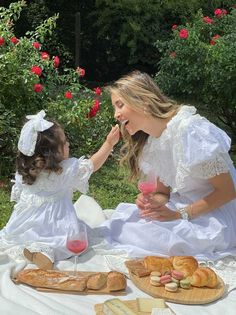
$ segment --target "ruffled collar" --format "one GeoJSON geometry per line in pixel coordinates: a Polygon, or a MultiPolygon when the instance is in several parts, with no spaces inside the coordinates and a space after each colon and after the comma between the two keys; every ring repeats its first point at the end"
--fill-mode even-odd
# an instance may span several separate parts
{"type": "Polygon", "coordinates": [[[197,109],[193,106],[183,105],[180,109],[175,116],[173,116],[169,122],[168,122],[166,127],[162,133],[158,138],[150,135],[148,138],[145,146],[148,147],[148,150],[152,151],[156,150],[156,146],[158,143],[160,147],[164,145],[170,138],[174,136],[176,132],[176,128],[180,125],[181,122],[193,115],[196,114],[197,109]]]}

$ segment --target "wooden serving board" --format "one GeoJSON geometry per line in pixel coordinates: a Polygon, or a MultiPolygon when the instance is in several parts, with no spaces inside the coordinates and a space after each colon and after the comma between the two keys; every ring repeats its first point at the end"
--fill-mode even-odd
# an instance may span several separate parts
{"type": "MultiPolygon", "coordinates": [[[[102,288],[98,290],[86,289],[84,291],[66,290],[62,290],[53,288],[37,287],[36,287],[20,282],[16,279],[12,279],[15,284],[21,284],[29,286],[37,290],[37,291],[46,292],[62,293],[67,294],[83,295],[98,294],[96,295],[106,294],[116,296],[126,295],[127,294],[126,290],[114,291],[109,291],[106,284],[102,288]]],[[[81,271],[77,272],[78,277],[79,276],[89,276],[97,273],[99,272],[92,272],[81,271]]],[[[64,271],[65,275],[72,274],[73,274],[73,271],[64,271]]],[[[108,274],[108,272],[102,272],[100,273],[108,274]]]]}
{"type": "MultiPolygon", "coordinates": [[[[148,312],[142,312],[138,311],[138,307],[137,302],[136,300],[123,300],[121,301],[125,303],[123,304],[125,304],[131,309],[136,312],[140,315],[149,315],[152,313],[148,312]]],[[[104,315],[103,310],[103,303],[101,304],[95,304],[94,308],[95,308],[96,315],[104,315]]]]}
{"type": "Polygon", "coordinates": [[[177,292],[170,292],[165,290],[164,286],[156,287],[150,284],[150,276],[142,277],[141,278],[135,275],[131,272],[129,272],[130,278],[135,285],[141,290],[146,293],[154,297],[159,298],[165,299],[167,301],[182,304],[206,304],[214,301],[220,298],[224,295],[225,289],[225,285],[222,279],[218,276],[219,282],[217,288],[209,288],[205,287],[199,288],[193,286],[189,289],[178,288],[177,292]]]}

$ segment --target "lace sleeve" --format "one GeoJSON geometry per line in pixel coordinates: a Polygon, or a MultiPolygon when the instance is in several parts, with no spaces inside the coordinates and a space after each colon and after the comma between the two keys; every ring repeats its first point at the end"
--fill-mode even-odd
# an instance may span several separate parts
{"type": "Polygon", "coordinates": [[[220,174],[229,172],[229,166],[225,158],[219,155],[217,155],[213,159],[200,163],[202,164],[195,165],[192,169],[193,175],[195,175],[195,177],[206,179],[208,179],[220,174]]]}

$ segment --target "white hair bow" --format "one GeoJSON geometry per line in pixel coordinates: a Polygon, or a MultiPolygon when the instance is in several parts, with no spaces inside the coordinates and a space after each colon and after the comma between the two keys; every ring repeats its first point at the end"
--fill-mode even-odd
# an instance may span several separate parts
{"type": "Polygon", "coordinates": [[[27,156],[33,156],[35,152],[35,147],[37,139],[38,133],[48,129],[52,126],[53,126],[53,123],[46,120],[44,118],[46,114],[44,110],[41,110],[38,114],[34,115],[29,115],[25,117],[29,120],[29,121],[25,123],[25,124],[22,129],[21,132],[18,144],[18,148],[20,152],[27,156]]]}

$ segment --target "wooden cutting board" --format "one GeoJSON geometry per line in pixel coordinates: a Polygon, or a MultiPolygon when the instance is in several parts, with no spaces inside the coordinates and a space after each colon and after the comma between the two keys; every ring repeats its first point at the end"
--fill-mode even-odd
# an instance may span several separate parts
{"type": "Polygon", "coordinates": [[[225,285],[222,279],[219,276],[219,283],[216,288],[212,288],[202,287],[203,288],[192,287],[189,289],[184,289],[180,288],[175,292],[169,292],[165,290],[164,286],[157,287],[150,285],[150,276],[142,277],[141,278],[135,275],[130,271],[130,278],[135,285],[141,290],[146,293],[154,297],[159,298],[165,299],[166,301],[183,304],[206,304],[216,300],[220,298],[224,295],[225,289],[225,285]]]}
{"type": "MultiPolygon", "coordinates": [[[[123,304],[125,304],[131,309],[136,312],[138,312],[139,315],[149,315],[152,313],[148,312],[149,313],[145,312],[139,312],[138,310],[137,301],[135,300],[123,300],[121,301],[125,303],[123,304]]],[[[104,315],[103,310],[102,312],[103,308],[103,303],[101,304],[95,304],[94,308],[95,308],[96,315],[104,315]]]]}
{"type": "MultiPolygon", "coordinates": [[[[15,284],[21,284],[29,286],[37,290],[37,291],[46,292],[62,293],[67,294],[86,295],[95,294],[99,295],[104,294],[106,294],[114,296],[118,296],[125,295],[127,294],[126,290],[114,291],[109,291],[106,284],[102,288],[98,290],[86,289],[83,291],[67,290],[63,290],[51,288],[37,287],[31,286],[20,282],[15,279],[12,279],[15,284]]],[[[77,272],[78,277],[79,276],[88,276],[98,273],[96,272],[90,272],[81,271],[77,272]]],[[[68,274],[73,274],[73,271],[66,271],[63,273],[68,274]]],[[[102,273],[106,274],[109,272],[103,272],[102,273]]]]}

